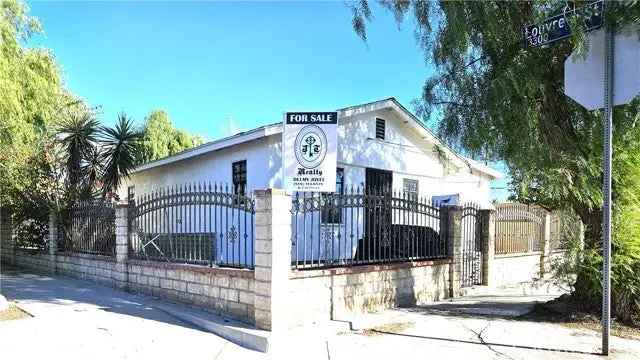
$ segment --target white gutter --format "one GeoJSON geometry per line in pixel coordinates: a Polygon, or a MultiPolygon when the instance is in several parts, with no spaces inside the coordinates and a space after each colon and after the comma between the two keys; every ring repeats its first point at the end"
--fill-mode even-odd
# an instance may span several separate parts
{"type": "Polygon", "coordinates": [[[135,173],[187,159],[232,146],[255,140],[282,132],[282,126],[279,122],[278,124],[267,125],[262,127],[244,132],[228,137],[210,142],[204,144],[181,152],[170,156],[143,164],[137,167],[132,173],[135,173]]]}

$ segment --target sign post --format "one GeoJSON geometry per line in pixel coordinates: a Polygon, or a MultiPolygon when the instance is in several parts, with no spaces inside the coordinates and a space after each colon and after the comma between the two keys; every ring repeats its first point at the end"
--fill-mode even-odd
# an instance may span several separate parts
{"type": "MultiPolygon", "coordinates": [[[[635,36],[630,35],[623,29],[617,35],[613,24],[605,24],[604,32],[590,32],[590,48],[585,59],[576,59],[572,56],[565,61],[565,93],[590,111],[604,107],[603,132],[603,161],[602,254],[603,258],[602,279],[602,354],[608,356],[611,319],[610,315],[611,287],[610,276],[611,262],[612,164],[612,130],[614,105],[625,104],[629,102],[640,93],[640,40],[635,36]],[[597,89],[601,82],[604,87],[604,94],[597,89]]],[[[577,15],[581,16],[587,32],[603,26],[606,8],[604,0],[597,0],[579,9],[566,11],[562,14],[549,18],[538,24],[523,26],[524,47],[536,47],[548,44],[570,36],[571,32],[568,26],[567,17],[577,15]]]]}
{"type": "Polygon", "coordinates": [[[287,112],[284,119],[283,144],[283,173],[284,187],[288,191],[336,192],[337,142],[337,112],[287,112]]]}
{"type": "Polygon", "coordinates": [[[610,306],[611,290],[610,286],[611,236],[611,207],[612,145],[612,139],[614,72],[614,31],[610,25],[605,25],[604,96],[604,125],[603,184],[603,276],[602,325],[602,355],[609,355],[610,317],[610,306]]]}

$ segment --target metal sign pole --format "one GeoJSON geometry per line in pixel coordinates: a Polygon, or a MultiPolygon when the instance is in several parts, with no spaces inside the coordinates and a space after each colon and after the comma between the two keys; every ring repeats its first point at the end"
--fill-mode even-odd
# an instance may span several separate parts
{"type": "Polygon", "coordinates": [[[610,315],[610,299],[611,295],[610,282],[611,235],[611,193],[612,141],[613,99],[613,80],[614,71],[613,67],[614,49],[614,30],[611,25],[606,25],[605,29],[604,94],[604,123],[603,186],[603,246],[603,270],[602,274],[603,278],[602,321],[602,355],[609,355],[610,315]]]}

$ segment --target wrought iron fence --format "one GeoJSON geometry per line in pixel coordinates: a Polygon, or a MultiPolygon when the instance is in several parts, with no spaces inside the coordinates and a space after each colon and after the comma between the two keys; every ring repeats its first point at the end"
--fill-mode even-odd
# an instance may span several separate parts
{"type": "Polygon", "coordinates": [[[70,215],[70,227],[71,233],[68,237],[61,233],[60,238],[66,239],[60,247],[67,251],[104,255],[111,256],[115,256],[115,204],[107,201],[84,201],[76,204],[71,208],[70,215]]]}
{"type": "Polygon", "coordinates": [[[496,254],[521,253],[539,251],[544,239],[544,216],[546,211],[538,207],[523,204],[505,203],[496,206],[495,248],[496,254]]]}
{"type": "Polygon", "coordinates": [[[253,268],[254,260],[254,200],[247,196],[230,191],[229,187],[209,184],[192,184],[164,189],[142,196],[130,202],[129,215],[129,254],[133,258],[208,265],[253,268]]]}
{"type": "Polygon", "coordinates": [[[352,188],[342,194],[302,193],[295,194],[292,203],[292,266],[297,269],[304,269],[329,267],[441,258],[447,257],[447,247],[446,236],[441,235],[441,229],[447,229],[442,223],[440,208],[432,206],[429,199],[417,197],[413,194],[401,192],[364,192],[359,188],[352,188]]]}

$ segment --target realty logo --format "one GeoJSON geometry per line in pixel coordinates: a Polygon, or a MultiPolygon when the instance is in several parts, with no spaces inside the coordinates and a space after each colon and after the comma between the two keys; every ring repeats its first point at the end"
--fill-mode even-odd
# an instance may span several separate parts
{"type": "Polygon", "coordinates": [[[327,151],[327,139],[325,133],[319,126],[313,125],[307,125],[298,134],[295,141],[295,155],[300,165],[308,169],[317,168],[323,161],[327,151]]]}

